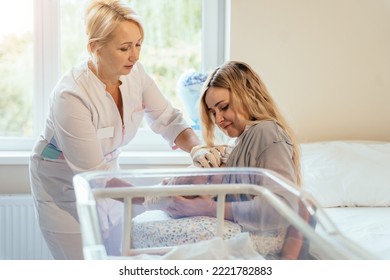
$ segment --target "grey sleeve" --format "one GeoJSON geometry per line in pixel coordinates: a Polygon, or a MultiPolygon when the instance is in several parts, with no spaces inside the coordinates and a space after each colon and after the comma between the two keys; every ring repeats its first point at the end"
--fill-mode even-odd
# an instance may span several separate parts
{"type": "Polygon", "coordinates": [[[268,169],[276,172],[292,182],[296,182],[297,176],[294,166],[292,158],[293,149],[292,145],[288,143],[284,140],[280,140],[272,144],[266,149],[257,157],[256,162],[257,167],[268,169]]]}
{"type": "Polygon", "coordinates": [[[242,226],[245,231],[255,232],[274,231],[279,229],[287,224],[287,222],[264,197],[258,196],[253,199],[248,201],[234,202],[231,203],[234,221],[242,226]]]}
{"type": "MultiPolygon", "coordinates": [[[[264,168],[275,172],[292,182],[296,182],[296,174],[292,158],[293,152],[293,147],[278,126],[271,122],[265,122],[250,129],[242,140],[237,146],[233,152],[234,156],[229,163],[233,166],[240,166],[264,168]]],[[[260,231],[276,229],[287,222],[269,202],[263,197],[259,196],[249,201],[232,202],[232,212],[234,221],[240,224],[246,230],[251,231],[262,230],[260,231]]],[[[294,195],[270,179],[264,178],[260,184],[264,186],[284,201],[295,211],[297,206],[297,200],[294,195]]]]}

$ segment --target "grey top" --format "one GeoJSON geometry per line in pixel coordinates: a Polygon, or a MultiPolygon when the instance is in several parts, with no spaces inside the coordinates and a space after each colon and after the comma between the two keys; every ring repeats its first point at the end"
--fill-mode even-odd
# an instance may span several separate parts
{"type": "MultiPolygon", "coordinates": [[[[226,165],[228,167],[255,167],[268,169],[276,172],[292,182],[296,182],[297,176],[295,171],[292,157],[293,155],[293,146],[289,138],[281,127],[273,121],[265,121],[248,127],[236,141],[236,145],[229,156],[226,165]]],[[[253,231],[270,231],[280,229],[286,222],[263,197],[255,197],[246,201],[232,202],[232,209],[234,221],[240,224],[244,230],[253,231]]],[[[266,187],[284,200],[294,209],[297,207],[295,200],[288,191],[277,186],[272,182],[266,182],[262,180],[261,182],[253,182],[249,180],[252,183],[258,184],[266,187]]]]}
{"type": "Polygon", "coordinates": [[[293,159],[293,147],[289,138],[283,129],[273,121],[265,121],[251,126],[237,139],[237,143],[235,147],[232,151],[227,161],[226,166],[229,167],[256,167],[268,169],[275,171],[289,180],[295,183],[297,179],[297,175],[294,168],[293,159]]]}

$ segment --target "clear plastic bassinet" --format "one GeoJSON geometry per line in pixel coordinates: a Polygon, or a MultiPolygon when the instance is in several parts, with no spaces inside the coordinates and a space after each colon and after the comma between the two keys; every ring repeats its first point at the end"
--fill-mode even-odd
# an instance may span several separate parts
{"type": "Polygon", "coordinates": [[[272,171],[255,168],[214,168],[206,169],[189,168],[185,169],[154,169],[88,172],[77,175],[73,178],[83,243],[84,259],[317,259],[377,259],[343,236],[328,218],[313,197],[272,171]],[[200,196],[210,196],[217,204],[215,217],[200,216],[171,219],[161,208],[169,207],[170,199],[176,196],[183,196],[189,199],[196,199],[200,196]],[[225,207],[229,204],[236,214],[233,221],[225,220],[225,207]],[[152,206],[145,207],[137,201],[146,197],[146,201],[152,201],[152,206]],[[113,179],[116,187],[106,187],[113,179]]]}

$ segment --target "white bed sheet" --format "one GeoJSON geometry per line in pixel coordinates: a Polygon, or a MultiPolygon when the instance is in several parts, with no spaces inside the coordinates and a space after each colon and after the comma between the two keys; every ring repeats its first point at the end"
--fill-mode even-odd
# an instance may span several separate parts
{"type": "Polygon", "coordinates": [[[343,206],[350,207],[354,206],[375,207],[386,207],[390,206],[390,188],[389,184],[390,180],[390,142],[356,141],[330,141],[326,142],[318,142],[302,144],[301,148],[302,155],[301,159],[302,169],[302,186],[304,190],[312,194],[317,200],[322,207],[334,207],[343,206]]]}
{"type": "Polygon", "coordinates": [[[390,259],[390,207],[336,207],[334,208],[324,208],[324,210],[342,233],[348,238],[375,255],[380,259],[390,259]]]}

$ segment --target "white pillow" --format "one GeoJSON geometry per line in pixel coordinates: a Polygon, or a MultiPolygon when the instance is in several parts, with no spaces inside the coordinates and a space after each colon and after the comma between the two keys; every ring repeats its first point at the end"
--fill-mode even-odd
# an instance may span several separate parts
{"type": "Polygon", "coordinates": [[[322,207],[353,206],[390,206],[390,142],[348,141],[330,141],[328,142],[322,142],[301,144],[302,184],[303,189],[312,194],[322,207]]]}

